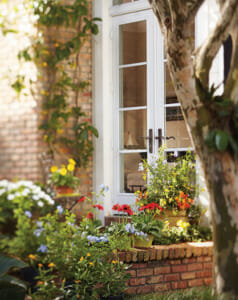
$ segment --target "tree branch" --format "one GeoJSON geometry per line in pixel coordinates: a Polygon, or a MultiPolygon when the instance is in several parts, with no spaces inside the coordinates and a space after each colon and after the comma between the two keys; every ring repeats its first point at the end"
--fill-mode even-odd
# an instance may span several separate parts
{"type": "Polygon", "coordinates": [[[148,0],[149,4],[150,2],[151,7],[155,14],[160,24],[160,27],[164,37],[167,30],[171,23],[171,15],[169,7],[168,0],[148,0]]]}
{"type": "Polygon", "coordinates": [[[207,40],[198,50],[196,54],[195,77],[199,78],[204,87],[208,87],[209,83],[209,72],[214,58],[218,52],[223,43],[227,38],[233,22],[231,21],[237,16],[238,10],[238,0],[227,0],[224,5],[221,13],[221,17],[218,21],[213,31],[210,35],[207,40]]]}
{"type": "Polygon", "coordinates": [[[189,22],[194,19],[199,9],[204,2],[206,0],[189,0],[191,1],[187,3],[188,10],[187,17],[185,23],[189,22]]]}

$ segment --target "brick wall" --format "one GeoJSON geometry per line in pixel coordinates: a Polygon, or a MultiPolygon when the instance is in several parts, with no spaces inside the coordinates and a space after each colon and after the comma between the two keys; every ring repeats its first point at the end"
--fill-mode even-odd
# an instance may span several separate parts
{"type": "MultiPolygon", "coordinates": [[[[33,24],[23,24],[21,18],[18,23],[25,26],[17,26],[21,34],[9,34],[6,36],[0,35],[0,55],[1,59],[0,78],[0,116],[0,179],[7,179],[12,180],[16,178],[20,179],[43,180],[43,175],[39,157],[43,152],[47,151],[47,146],[42,140],[43,134],[37,129],[43,117],[41,106],[43,99],[42,90],[49,88],[49,79],[46,75],[36,80],[37,69],[30,62],[25,65],[23,70],[27,70],[28,77],[32,79],[35,78],[34,95],[31,94],[28,86],[25,91],[29,95],[18,98],[10,85],[13,81],[14,75],[19,73],[20,67],[17,58],[18,51],[26,47],[29,42],[29,38],[24,33],[24,27],[29,34],[35,34],[33,24]],[[12,71],[9,79],[9,69],[12,69],[12,71]]],[[[65,65],[67,72],[74,74],[82,80],[88,81],[89,85],[85,91],[80,94],[80,103],[84,112],[87,114],[87,121],[92,121],[92,99],[91,95],[92,85],[92,51],[91,38],[88,39],[81,50],[81,54],[79,58],[79,68],[76,70],[65,65]]],[[[52,30],[47,30],[44,36],[46,45],[57,39],[61,42],[66,42],[72,35],[74,31],[70,28],[55,28],[52,30]]],[[[81,180],[80,192],[88,196],[92,189],[92,160],[90,160],[87,169],[80,169],[78,175],[81,180]]],[[[20,3],[16,0],[10,0],[8,6],[9,9],[20,3]]],[[[74,98],[72,94],[68,102],[73,104],[74,98]]],[[[91,0],[89,0],[89,10],[91,16],[91,0]]],[[[70,130],[70,128],[65,128],[65,130],[70,130]]],[[[59,162],[61,157],[57,157],[59,162]]]]}
{"type": "Polygon", "coordinates": [[[202,243],[187,243],[175,245],[163,246],[153,246],[147,250],[139,249],[133,249],[128,252],[122,252],[119,254],[120,260],[131,264],[130,270],[128,271],[132,276],[128,282],[128,288],[126,291],[127,294],[146,294],[156,292],[167,292],[176,290],[209,285],[212,283],[212,269],[213,265],[212,246],[212,242],[206,242],[202,243]]]}

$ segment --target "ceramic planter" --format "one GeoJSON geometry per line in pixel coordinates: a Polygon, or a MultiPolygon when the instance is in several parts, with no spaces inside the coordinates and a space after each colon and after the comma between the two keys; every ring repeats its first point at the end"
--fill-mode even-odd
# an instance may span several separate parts
{"type": "Polygon", "coordinates": [[[165,221],[169,221],[169,226],[176,226],[178,221],[181,220],[184,222],[189,222],[189,219],[186,213],[186,210],[178,210],[175,216],[172,211],[168,210],[164,210],[164,214],[154,216],[156,217],[154,218],[165,221]]]}
{"type": "Polygon", "coordinates": [[[68,195],[73,194],[74,190],[73,188],[66,186],[58,186],[56,187],[56,186],[54,187],[57,195],[68,195]]]}
{"type": "Polygon", "coordinates": [[[143,239],[135,236],[134,238],[133,245],[134,247],[139,248],[148,248],[152,246],[152,244],[154,237],[151,235],[147,235],[147,237],[143,239]]]}

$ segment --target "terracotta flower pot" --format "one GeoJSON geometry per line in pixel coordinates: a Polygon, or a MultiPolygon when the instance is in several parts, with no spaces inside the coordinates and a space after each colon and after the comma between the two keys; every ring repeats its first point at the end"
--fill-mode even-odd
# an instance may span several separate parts
{"type": "Polygon", "coordinates": [[[142,239],[136,236],[134,236],[133,241],[133,246],[137,248],[137,247],[140,248],[148,248],[152,246],[153,239],[154,239],[153,235],[147,235],[147,237],[142,239]]]}
{"type": "Polygon", "coordinates": [[[54,187],[57,195],[66,195],[73,194],[74,190],[73,188],[66,186],[56,186],[58,187],[54,187]]]}

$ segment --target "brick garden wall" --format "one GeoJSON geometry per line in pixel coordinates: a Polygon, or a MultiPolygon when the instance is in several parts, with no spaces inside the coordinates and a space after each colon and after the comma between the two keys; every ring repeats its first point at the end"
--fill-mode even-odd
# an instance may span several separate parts
{"type": "MultiPolygon", "coordinates": [[[[0,55],[1,59],[0,78],[0,116],[0,179],[27,179],[35,181],[44,179],[41,166],[38,156],[47,150],[46,144],[42,140],[43,132],[39,132],[38,127],[44,116],[42,112],[41,106],[43,98],[42,90],[48,88],[49,78],[46,76],[36,79],[37,71],[31,63],[27,63],[24,69],[27,73],[29,78],[36,80],[34,87],[34,95],[30,94],[29,87],[25,88],[28,96],[24,96],[18,97],[10,86],[14,79],[16,74],[19,74],[19,64],[17,58],[17,54],[19,50],[25,48],[29,41],[29,37],[24,35],[24,27],[29,34],[34,34],[34,26],[31,24],[24,24],[20,19],[18,23],[23,25],[18,27],[20,34],[9,34],[6,36],[0,35],[0,55]],[[13,70],[9,74],[9,69],[13,70]]],[[[91,94],[92,88],[92,47],[90,38],[86,42],[81,50],[81,54],[79,58],[80,65],[78,70],[66,66],[68,72],[80,77],[80,79],[88,81],[89,85],[85,91],[80,94],[80,103],[84,112],[87,114],[88,121],[92,121],[92,98],[91,94]]],[[[56,28],[45,33],[45,43],[50,44],[57,38],[61,42],[66,42],[72,35],[73,31],[69,28],[56,28]]],[[[80,169],[78,175],[81,180],[80,192],[89,195],[92,189],[92,161],[90,161],[87,169],[80,169]]],[[[9,8],[20,3],[16,0],[9,0],[9,8]]],[[[91,1],[88,1],[90,14],[92,8],[91,1]]],[[[74,99],[73,94],[68,102],[73,103],[74,99]]]]}
{"type": "Polygon", "coordinates": [[[175,245],[163,246],[153,246],[147,250],[135,249],[129,252],[120,252],[120,260],[131,264],[130,270],[128,271],[132,276],[128,282],[128,288],[126,291],[127,294],[146,294],[155,292],[160,293],[167,292],[176,290],[209,285],[212,283],[212,269],[213,265],[212,246],[212,242],[206,242],[202,243],[187,243],[175,245]]]}

